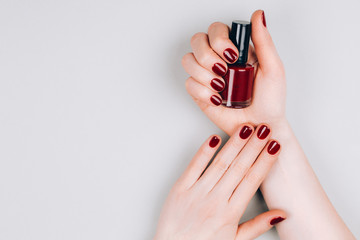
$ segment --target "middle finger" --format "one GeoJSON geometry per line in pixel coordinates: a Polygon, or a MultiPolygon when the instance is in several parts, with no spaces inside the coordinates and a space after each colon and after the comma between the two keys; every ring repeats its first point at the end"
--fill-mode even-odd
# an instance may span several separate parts
{"type": "Polygon", "coordinates": [[[231,165],[226,173],[214,188],[213,192],[229,199],[232,194],[234,190],[253,164],[264,147],[266,145],[271,133],[270,127],[265,124],[261,124],[256,130],[254,135],[252,136],[243,149],[232,163],[231,165]]]}
{"type": "Polygon", "coordinates": [[[198,182],[197,185],[202,188],[206,188],[206,191],[211,191],[227,170],[235,158],[245,145],[248,141],[253,132],[253,127],[249,124],[242,124],[239,130],[234,133],[222,149],[216,156],[214,160],[206,170],[203,175],[198,182]]]}

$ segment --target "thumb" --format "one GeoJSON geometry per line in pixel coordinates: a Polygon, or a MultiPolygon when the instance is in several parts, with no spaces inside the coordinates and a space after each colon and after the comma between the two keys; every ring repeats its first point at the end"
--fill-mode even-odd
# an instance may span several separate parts
{"type": "Polygon", "coordinates": [[[247,240],[254,239],[264,233],[270,229],[276,224],[286,219],[286,215],[284,211],[280,210],[271,210],[261,214],[250,220],[239,225],[236,237],[236,240],[247,240]]]}
{"type": "Polygon", "coordinates": [[[279,69],[283,69],[281,60],[277,52],[274,44],[267,28],[266,23],[265,14],[263,10],[258,10],[253,13],[251,18],[252,28],[251,38],[254,45],[256,55],[258,59],[259,63],[259,67],[266,73],[270,73],[276,71],[278,74],[279,69]]]}

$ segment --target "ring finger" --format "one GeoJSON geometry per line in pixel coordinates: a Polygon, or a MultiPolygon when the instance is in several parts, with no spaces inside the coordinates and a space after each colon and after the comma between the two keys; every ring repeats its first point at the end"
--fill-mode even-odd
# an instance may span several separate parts
{"type": "Polygon", "coordinates": [[[242,180],[235,190],[229,201],[231,205],[232,205],[239,210],[244,209],[255,193],[277,159],[280,152],[281,148],[280,144],[275,140],[271,140],[265,147],[253,165],[249,170],[246,175],[242,180]]]}
{"type": "Polygon", "coordinates": [[[208,88],[204,86],[197,81],[191,77],[189,77],[185,83],[186,89],[188,92],[194,99],[207,104],[207,105],[218,106],[222,103],[222,99],[221,96],[208,88]]]}
{"type": "Polygon", "coordinates": [[[222,149],[216,156],[214,160],[210,165],[198,182],[198,186],[204,187],[210,191],[213,189],[216,184],[224,174],[235,158],[245,145],[248,142],[249,138],[253,132],[253,127],[248,124],[243,124],[240,128],[240,130],[236,131],[234,135],[232,135],[228,141],[222,149]],[[245,135],[241,134],[245,132],[245,135]]]}
{"type": "MultiPolygon", "coordinates": [[[[229,37],[229,28],[226,24],[219,22],[215,22],[209,26],[208,32],[209,42],[210,45],[213,50],[226,61],[229,63],[234,63],[238,58],[238,50],[229,37]]],[[[257,62],[257,58],[255,54],[254,48],[250,43],[248,54],[248,63],[253,64],[257,62]]]]}

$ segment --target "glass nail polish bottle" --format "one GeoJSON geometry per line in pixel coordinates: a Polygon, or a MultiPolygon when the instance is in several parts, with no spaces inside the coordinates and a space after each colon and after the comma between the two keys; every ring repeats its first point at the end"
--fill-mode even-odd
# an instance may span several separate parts
{"type": "Polygon", "coordinates": [[[234,63],[228,65],[228,70],[224,78],[226,85],[224,90],[220,94],[223,100],[222,104],[227,107],[234,108],[243,108],[248,107],[251,103],[253,87],[254,77],[254,67],[250,64],[247,63],[248,58],[248,54],[249,44],[251,32],[251,23],[246,21],[241,21],[237,20],[232,22],[232,25],[229,36],[230,40],[232,41],[239,51],[239,56],[238,60],[234,63]]]}

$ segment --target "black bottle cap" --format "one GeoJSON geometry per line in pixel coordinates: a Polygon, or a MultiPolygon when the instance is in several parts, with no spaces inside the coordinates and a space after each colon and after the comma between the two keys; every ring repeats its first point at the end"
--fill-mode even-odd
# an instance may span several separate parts
{"type": "Polygon", "coordinates": [[[248,58],[248,54],[249,44],[251,33],[251,23],[247,21],[235,20],[232,23],[232,25],[229,36],[230,39],[234,44],[239,51],[239,57],[237,61],[234,63],[239,64],[246,65],[248,58]]]}

